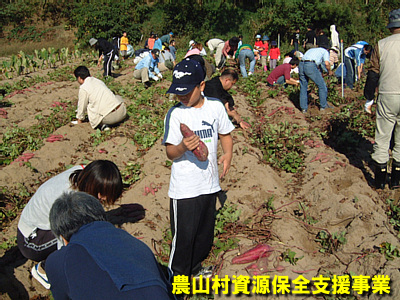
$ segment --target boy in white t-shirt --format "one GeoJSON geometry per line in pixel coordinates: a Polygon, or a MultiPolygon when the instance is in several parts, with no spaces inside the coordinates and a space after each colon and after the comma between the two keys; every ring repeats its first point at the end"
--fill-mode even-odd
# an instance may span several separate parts
{"type": "Polygon", "coordinates": [[[221,101],[217,99],[204,97],[203,92],[205,86],[203,69],[198,62],[187,58],[175,66],[172,84],[167,92],[176,94],[180,102],[169,110],[165,118],[165,123],[163,143],[166,147],[167,157],[173,161],[169,190],[168,194],[171,199],[170,204],[170,216],[173,241],[172,242],[169,267],[174,276],[179,275],[189,276],[204,273],[201,263],[208,255],[213,243],[214,234],[215,210],[217,194],[220,190],[219,179],[226,175],[230,167],[232,157],[233,143],[230,133],[234,128],[221,101]],[[201,139],[208,148],[209,155],[206,161],[199,161],[192,151],[198,147],[201,139]],[[196,135],[184,138],[180,130],[180,123],[186,124],[196,135]],[[217,162],[217,155],[218,137],[224,153],[217,162]],[[218,177],[218,164],[223,164],[223,173],[218,177]]]}

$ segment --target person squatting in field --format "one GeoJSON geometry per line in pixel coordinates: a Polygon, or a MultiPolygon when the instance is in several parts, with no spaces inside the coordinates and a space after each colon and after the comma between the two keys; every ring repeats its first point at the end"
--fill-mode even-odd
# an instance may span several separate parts
{"type": "Polygon", "coordinates": [[[32,276],[48,289],[49,285],[45,271],[45,261],[49,254],[62,247],[62,241],[57,239],[51,231],[49,219],[49,212],[55,200],[64,192],[76,190],[88,193],[97,198],[101,204],[111,205],[115,203],[122,193],[123,184],[121,176],[117,166],[113,162],[105,160],[96,160],[86,166],[82,165],[75,166],[61,173],[50,179],[41,185],[29,201],[23,210],[18,224],[17,237],[17,245],[23,256],[39,263],[32,268],[32,276]]]}
{"type": "Polygon", "coordinates": [[[389,150],[392,137],[394,138],[394,145],[392,151],[393,158],[391,175],[390,188],[395,189],[400,187],[400,87],[399,83],[400,79],[400,8],[390,12],[389,17],[389,22],[387,27],[392,34],[389,37],[379,40],[373,51],[371,58],[371,67],[368,73],[368,78],[366,83],[368,86],[367,93],[369,89],[369,99],[373,98],[373,94],[377,85],[379,92],[377,102],[375,141],[371,157],[375,164],[375,187],[378,189],[384,189],[386,184],[387,168],[387,164],[389,160],[389,150]]]}
{"type": "Polygon", "coordinates": [[[217,160],[217,147],[219,139],[224,153],[220,158],[218,163],[223,165],[223,171],[220,177],[225,176],[230,168],[233,148],[233,142],[230,133],[234,128],[220,100],[206,97],[202,95],[205,86],[203,69],[197,61],[186,58],[175,66],[173,73],[173,81],[167,92],[175,94],[180,102],[169,110],[164,121],[164,132],[163,143],[166,147],[166,153],[168,158],[173,161],[168,194],[170,198],[170,214],[172,237],[171,253],[168,267],[173,276],[180,275],[190,276],[198,274],[211,275],[210,271],[203,269],[201,263],[208,255],[213,244],[217,194],[221,189],[219,184],[217,160]],[[200,137],[195,134],[184,138],[181,130],[181,124],[185,124],[196,133],[205,130],[212,135],[202,140],[207,147],[209,154],[205,161],[200,161],[192,151],[198,149],[200,142],[200,137]]]}
{"type": "Polygon", "coordinates": [[[149,54],[139,61],[135,68],[133,75],[135,79],[140,79],[147,89],[151,85],[150,80],[151,79],[155,81],[162,79],[162,75],[158,67],[159,60],[160,50],[154,48],[149,54]]]}
{"type": "Polygon", "coordinates": [[[299,63],[299,59],[296,57],[290,59],[289,63],[284,63],[275,68],[270,74],[267,78],[267,85],[271,87],[275,85],[276,84],[285,85],[295,85],[295,86],[299,85],[299,81],[295,80],[296,79],[291,78],[291,71],[298,67],[299,63]]]}
{"type": "Polygon", "coordinates": [[[103,81],[91,76],[89,70],[84,66],[80,66],[75,69],[74,74],[77,80],[80,85],[79,94],[77,113],[76,117],[79,125],[84,122],[86,112],[87,113],[90,125],[93,129],[98,128],[101,130],[110,130],[109,125],[114,125],[123,121],[126,117],[126,106],[121,96],[116,95],[107,87],[103,81]]]}

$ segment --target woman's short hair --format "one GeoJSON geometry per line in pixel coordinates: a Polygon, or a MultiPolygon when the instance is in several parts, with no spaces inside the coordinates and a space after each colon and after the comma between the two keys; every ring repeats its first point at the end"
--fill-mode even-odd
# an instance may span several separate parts
{"type": "Polygon", "coordinates": [[[72,173],[69,178],[72,188],[79,191],[87,193],[97,198],[99,197],[99,194],[106,199],[104,204],[110,205],[114,204],[117,199],[121,196],[123,188],[122,178],[118,167],[112,162],[108,160],[96,160],[89,164],[82,170],[77,170],[72,173]]]}
{"type": "Polygon", "coordinates": [[[74,74],[77,79],[79,77],[84,80],[85,79],[88,77],[90,77],[90,73],[88,68],[85,66],[79,66],[74,70],[74,74]]]}
{"type": "Polygon", "coordinates": [[[49,215],[50,227],[55,236],[59,237],[61,236],[69,242],[73,234],[74,234],[84,225],[97,221],[106,221],[106,214],[104,208],[96,198],[84,192],[71,192],[67,193],[63,193],[53,204],[49,215]]]}

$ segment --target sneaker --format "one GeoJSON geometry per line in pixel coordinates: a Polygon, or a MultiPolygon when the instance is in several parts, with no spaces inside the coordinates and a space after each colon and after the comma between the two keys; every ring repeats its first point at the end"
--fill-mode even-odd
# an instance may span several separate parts
{"type": "Polygon", "coordinates": [[[144,82],[145,89],[147,89],[151,86],[151,82],[149,81],[145,81],[147,82],[144,82]]]}
{"type": "Polygon", "coordinates": [[[307,113],[307,109],[302,109],[302,113],[305,114],[307,113]]]}
{"type": "Polygon", "coordinates": [[[103,124],[100,129],[102,131],[109,131],[110,129],[110,128],[107,124],[103,124]]]}
{"type": "Polygon", "coordinates": [[[372,113],[371,108],[374,102],[374,100],[370,100],[366,102],[365,105],[364,111],[369,114],[371,114],[372,113]]]}
{"type": "Polygon", "coordinates": [[[252,72],[248,72],[248,76],[252,76],[254,74],[252,72]]]}
{"type": "Polygon", "coordinates": [[[46,273],[40,271],[41,268],[40,267],[41,263],[40,262],[34,266],[31,271],[32,276],[39,282],[47,289],[50,289],[50,284],[48,281],[48,279],[46,273]]]}
{"type": "Polygon", "coordinates": [[[323,111],[327,109],[333,109],[334,107],[328,104],[327,103],[326,107],[322,108],[321,106],[320,111],[323,111]]]}
{"type": "Polygon", "coordinates": [[[200,279],[201,274],[203,278],[210,278],[213,274],[213,266],[209,266],[207,267],[201,267],[197,274],[196,274],[192,276],[196,279],[200,279]]]}

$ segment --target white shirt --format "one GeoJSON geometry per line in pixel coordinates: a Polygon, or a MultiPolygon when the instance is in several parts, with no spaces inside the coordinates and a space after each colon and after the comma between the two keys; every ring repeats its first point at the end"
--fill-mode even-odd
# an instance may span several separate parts
{"type": "Polygon", "coordinates": [[[73,172],[85,168],[82,166],[75,166],[51,178],[41,185],[29,201],[23,210],[18,224],[18,228],[24,236],[28,238],[30,235],[35,234],[36,229],[38,228],[42,230],[51,230],[50,225],[49,216],[50,210],[55,200],[65,192],[71,191],[69,177],[73,172]]]}
{"type": "Polygon", "coordinates": [[[217,159],[218,134],[228,134],[235,128],[229,119],[225,108],[220,100],[213,98],[207,99],[205,96],[203,105],[199,108],[187,107],[180,103],[169,110],[165,119],[164,126],[165,124],[164,133],[163,144],[169,144],[176,145],[180,144],[183,138],[180,129],[180,124],[184,123],[200,137],[207,147],[209,152],[207,160],[203,162],[198,160],[191,151],[187,151],[179,158],[173,161],[169,190],[168,194],[170,198],[175,199],[193,198],[201,195],[214,193],[220,190],[217,159]]]}

